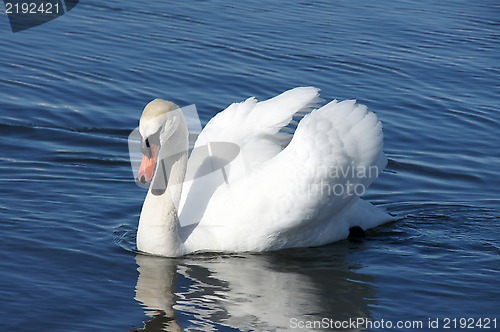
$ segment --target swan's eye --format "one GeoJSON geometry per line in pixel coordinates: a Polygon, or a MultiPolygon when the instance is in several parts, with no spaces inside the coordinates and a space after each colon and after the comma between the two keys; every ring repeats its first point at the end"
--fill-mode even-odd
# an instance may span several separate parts
{"type": "Polygon", "coordinates": [[[151,159],[152,155],[150,144],[148,139],[144,139],[146,140],[142,140],[141,145],[141,152],[150,159],[151,159]]]}
{"type": "Polygon", "coordinates": [[[151,149],[151,145],[154,145],[159,146],[160,144],[160,133],[161,129],[159,129],[156,133],[151,135],[147,138],[143,139],[141,142],[141,152],[150,159],[151,159],[152,155],[151,149]]]}

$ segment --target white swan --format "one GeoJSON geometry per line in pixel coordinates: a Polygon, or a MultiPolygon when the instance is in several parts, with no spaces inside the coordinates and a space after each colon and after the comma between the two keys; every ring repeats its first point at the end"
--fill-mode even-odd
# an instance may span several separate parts
{"type": "Polygon", "coordinates": [[[188,131],[182,111],[172,102],[156,99],[146,106],[141,117],[139,129],[142,139],[143,158],[138,177],[143,182],[151,182],[140,216],[137,238],[137,250],[155,255],[174,257],[201,251],[219,251],[232,252],[276,250],[286,248],[324,245],[347,237],[351,227],[371,228],[393,219],[388,214],[359,197],[386,166],[386,158],[382,151],[383,143],[382,125],[374,114],[352,100],[339,102],[335,100],[318,109],[311,110],[319,100],[319,90],[313,87],[300,87],[285,92],[271,99],[261,102],[252,97],[241,103],[234,103],[209,121],[195,143],[195,148],[188,160],[188,131]],[[290,128],[297,119],[300,120],[294,133],[290,128]]]}

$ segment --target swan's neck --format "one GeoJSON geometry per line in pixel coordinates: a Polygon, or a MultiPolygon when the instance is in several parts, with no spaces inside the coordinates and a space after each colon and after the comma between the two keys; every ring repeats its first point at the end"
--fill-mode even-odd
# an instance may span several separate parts
{"type": "Polygon", "coordinates": [[[179,228],[178,209],[182,191],[182,186],[187,168],[188,138],[188,130],[184,119],[182,117],[176,130],[162,146],[160,150],[156,167],[156,171],[142,208],[137,235],[137,244],[138,250],[156,255],[174,257],[183,255],[185,250],[178,233],[179,228]]]}

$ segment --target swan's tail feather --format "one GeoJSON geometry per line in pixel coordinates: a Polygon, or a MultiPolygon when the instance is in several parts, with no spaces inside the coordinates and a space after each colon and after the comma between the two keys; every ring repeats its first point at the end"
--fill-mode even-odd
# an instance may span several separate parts
{"type": "Polygon", "coordinates": [[[346,218],[349,224],[349,227],[358,226],[365,230],[378,226],[387,222],[394,221],[396,220],[396,218],[388,214],[383,208],[375,206],[369,202],[362,199],[358,199],[354,204],[350,210],[346,212],[346,218]]]}

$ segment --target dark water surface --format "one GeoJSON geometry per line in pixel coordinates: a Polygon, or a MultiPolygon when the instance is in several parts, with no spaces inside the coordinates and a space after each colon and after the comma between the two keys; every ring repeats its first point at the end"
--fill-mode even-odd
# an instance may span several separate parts
{"type": "Polygon", "coordinates": [[[0,265],[1,331],[77,331],[186,330],[191,331],[288,330],[293,322],[327,319],[342,320],[366,318],[376,321],[421,320],[426,328],[429,318],[496,318],[500,330],[499,130],[500,60],[499,26],[500,8],[498,1],[406,1],[390,2],[356,1],[252,1],[144,2],[134,1],[108,2],[84,0],[68,14],[39,27],[13,35],[5,13],[0,20],[0,265]],[[403,219],[371,231],[361,242],[342,241],[325,247],[258,254],[192,256],[174,260],[135,255],[134,237],[145,192],[133,183],[126,141],[146,103],[156,97],[171,99],[181,105],[196,104],[203,123],[231,103],[254,95],[261,100],[300,84],[321,87],[323,98],[356,98],[378,114],[383,123],[389,166],[365,197],[403,219]]]}

